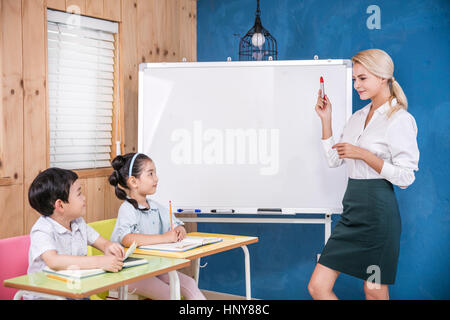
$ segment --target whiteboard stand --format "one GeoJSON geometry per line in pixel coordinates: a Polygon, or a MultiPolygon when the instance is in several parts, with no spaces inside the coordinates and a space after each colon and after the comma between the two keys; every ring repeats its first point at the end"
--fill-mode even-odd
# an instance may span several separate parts
{"type": "MultiPolygon", "coordinates": [[[[179,215],[176,217],[184,222],[199,223],[275,223],[273,224],[282,223],[305,224],[324,224],[324,244],[325,246],[331,235],[332,211],[327,211],[324,218],[276,218],[268,217],[266,218],[262,217],[258,218],[248,217],[250,218],[242,217],[204,217],[200,216],[194,217],[183,217],[179,215]]],[[[248,300],[251,296],[250,289],[250,277],[249,254],[247,247],[242,247],[245,256],[246,294],[248,300]]],[[[200,266],[200,258],[194,259],[194,278],[198,286],[200,267],[206,267],[204,266],[200,266]]],[[[321,254],[317,254],[317,263],[321,254]]],[[[233,213],[228,215],[234,215],[233,213]]]]}
{"type": "Polygon", "coordinates": [[[271,223],[275,224],[279,223],[306,224],[324,224],[325,228],[324,233],[324,244],[326,244],[328,240],[331,235],[331,224],[332,220],[331,218],[332,212],[326,212],[324,218],[278,218],[266,217],[268,218],[260,217],[256,218],[252,217],[206,217],[199,216],[195,217],[183,217],[181,214],[176,217],[184,222],[201,223],[271,223]]]}

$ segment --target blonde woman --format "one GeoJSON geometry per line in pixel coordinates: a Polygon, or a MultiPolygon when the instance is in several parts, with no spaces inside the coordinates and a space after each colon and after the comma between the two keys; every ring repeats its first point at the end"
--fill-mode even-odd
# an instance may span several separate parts
{"type": "Polygon", "coordinates": [[[387,52],[377,49],[370,49],[358,53],[352,58],[354,87],[362,100],[372,100],[369,104],[353,114],[345,126],[339,143],[335,144],[332,131],[332,105],[327,95],[322,100],[320,89],[315,109],[322,122],[322,142],[329,167],[338,167],[344,163],[347,165],[349,180],[343,200],[343,213],[322,253],[309,282],[308,289],[313,299],[338,299],[332,291],[335,281],[341,272],[364,280],[364,291],[367,299],[389,299],[388,285],[395,282],[399,252],[401,228],[400,214],[392,185],[405,188],[412,184],[415,179],[414,171],[418,171],[419,152],[417,144],[417,128],[415,120],[411,114],[407,112],[407,100],[400,86],[394,77],[394,64],[387,52]]]}

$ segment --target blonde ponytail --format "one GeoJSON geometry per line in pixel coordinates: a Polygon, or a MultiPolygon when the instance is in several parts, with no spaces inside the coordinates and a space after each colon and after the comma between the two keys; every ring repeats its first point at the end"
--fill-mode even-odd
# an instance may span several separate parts
{"type": "Polygon", "coordinates": [[[380,78],[388,79],[391,94],[389,101],[391,107],[388,114],[388,117],[392,116],[396,111],[402,109],[407,110],[408,104],[407,99],[400,85],[393,76],[394,70],[394,65],[392,59],[385,51],[378,49],[369,49],[357,53],[352,59],[352,63],[358,63],[365,67],[369,72],[380,78]],[[395,98],[397,102],[393,107],[392,101],[395,98]]]}
{"type": "Polygon", "coordinates": [[[389,100],[391,107],[388,113],[388,118],[392,116],[395,112],[401,109],[403,109],[407,110],[408,106],[408,102],[406,97],[400,85],[395,79],[393,76],[389,81],[390,85],[391,96],[389,100]],[[396,106],[392,106],[392,101],[395,98],[397,102],[396,106]]]}

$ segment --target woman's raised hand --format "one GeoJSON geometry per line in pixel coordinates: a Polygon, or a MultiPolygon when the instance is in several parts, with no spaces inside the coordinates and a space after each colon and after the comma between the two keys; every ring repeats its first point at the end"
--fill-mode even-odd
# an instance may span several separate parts
{"type": "Polygon", "coordinates": [[[325,95],[323,99],[322,100],[321,93],[321,89],[319,89],[318,94],[317,102],[315,108],[316,112],[322,120],[331,120],[332,108],[331,102],[330,101],[326,95],[325,95]]]}

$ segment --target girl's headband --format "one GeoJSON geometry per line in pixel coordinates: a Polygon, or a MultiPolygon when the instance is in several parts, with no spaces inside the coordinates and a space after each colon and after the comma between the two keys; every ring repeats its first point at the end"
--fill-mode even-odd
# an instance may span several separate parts
{"type": "Polygon", "coordinates": [[[136,153],[133,157],[130,164],[129,169],[129,177],[133,176],[132,175],[132,170],[134,163],[134,162],[136,158],[140,153],[136,153]]]}

